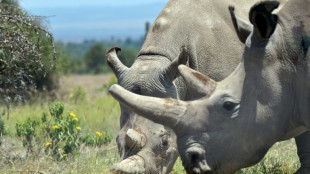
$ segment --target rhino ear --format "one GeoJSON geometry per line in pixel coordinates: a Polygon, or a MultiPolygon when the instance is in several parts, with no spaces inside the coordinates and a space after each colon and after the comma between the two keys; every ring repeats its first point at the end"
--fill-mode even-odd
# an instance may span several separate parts
{"type": "Polygon", "coordinates": [[[245,42],[247,38],[250,34],[252,32],[253,28],[252,24],[245,20],[236,16],[234,12],[235,8],[233,6],[229,6],[229,12],[230,10],[231,17],[234,27],[239,39],[242,43],[246,43],[245,42]]]}
{"type": "Polygon", "coordinates": [[[195,71],[184,65],[180,65],[178,68],[180,73],[184,79],[190,92],[190,94],[194,99],[196,98],[207,97],[211,95],[215,89],[217,84],[216,82],[207,76],[197,71],[195,71]]]}
{"type": "Polygon", "coordinates": [[[249,19],[252,24],[253,24],[254,28],[254,34],[258,40],[263,42],[268,40],[269,38],[273,33],[276,27],[277,22],[279,17],[271,12],[279,6],[279,2],[275,1],[267,1],[265,2],[261,2],[253,6],[250,11],[249,15],[249,19]]]}
{"type": "Polygon", "coordinates": [[[120,49],[122,48],[117,47],[113,47],[109,49],[106,54],[107,62],[109,66],[113,71],[117,78],[119,79],[119,77],[129,68],[122,64],[122,63],[119,59],[117,55],[117,52],[122,50],[120,49]]]}

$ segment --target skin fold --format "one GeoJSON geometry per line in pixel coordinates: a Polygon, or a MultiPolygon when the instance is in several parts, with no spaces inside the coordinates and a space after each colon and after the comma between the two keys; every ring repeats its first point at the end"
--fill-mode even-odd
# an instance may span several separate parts
{"type": "MultiPolygon", "coordinates": [[[[111,94],[126,107],[139,115],[171,128],[176,133],[178,150],[187,173],[232,173],[241,168],[253,165],[260,161],[272,145],[276,142],[297,136],[310,129],[309,104],[310,88],[308,80],[310,73],[308,66],[310,57],[308,50],[308,38],[310,34],[310,23],[309,19],[310,13],[310,0],[296,0],[287,2],[277,13],[272,12],[279,7],[279,3],[275,1],[261,2],[252,7],[249,14],[249,19],[253,27],[250,36],[246,39],[241,61],[235,70],[224,80],[217,82],[199,72],[182,65],[179,66],[179,71],[188,87],[188,91],[197,96],[189,102],[175,99],[167,99],[137,95],[117,85],[113,85],[110,89],[111,94]]],[[[306,169],[298,171],[307,173],[306,169]]]]}

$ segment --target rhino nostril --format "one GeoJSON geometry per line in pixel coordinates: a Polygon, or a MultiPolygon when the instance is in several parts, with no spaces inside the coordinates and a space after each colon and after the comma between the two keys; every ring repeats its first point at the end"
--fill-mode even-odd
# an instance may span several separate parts
{"type": "Polygon", "coordinates": [[[200,173],[208,173],[213,172],[209,165],[208,164],[205,158],[205,151],[202,149],[198,147],[190,147],[186,153],[187,154],[186,158],[186,161],[189,163],[185,163],[185,167],[188,171],[188,173],[195,173],[193,174],[200,173]]]}
{"type": "Polygon", "coordinates": [[[195,153],[191,154],[191,164],[194,166],[198,163],[199,159],[199,154],[198,153],[195,153]]]}

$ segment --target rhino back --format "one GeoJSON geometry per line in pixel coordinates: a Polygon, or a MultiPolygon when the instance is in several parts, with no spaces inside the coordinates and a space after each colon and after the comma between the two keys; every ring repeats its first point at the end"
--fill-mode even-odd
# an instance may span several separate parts
{"type": "Polygon", "coordinates": [[[257,0],[235,0],[231,1],[225,0],[220,1],[202,0],[193,1],[189,0],[170,0],[162,10],[152,26],[138,55],[138,57],[142,55],[162,55],[172,60],[178,56],[180,47],[184,45],[187,47],[190,52],[190,56],[189,65],[190,67],[203,73],[218,81],[229,75],[234,69],[239,62],[239,58],[241,57],[243,45],[239,40],[235,32],[228,9],[229,4],[236,7],[236,14],[247,19],[247,15],[250,8],[257,0]]]}

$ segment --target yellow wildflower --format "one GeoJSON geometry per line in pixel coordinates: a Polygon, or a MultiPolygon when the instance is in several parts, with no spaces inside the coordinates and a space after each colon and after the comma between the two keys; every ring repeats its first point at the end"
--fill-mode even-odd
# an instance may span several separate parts
{"type": "Polygon", "coordinates": [[[45,146],[49,146],[53,144],[50,142],[47,142],[45,145],[45,146]]]}
{"type": "Polygon", "coordinates": [[[52,129],[58,129],[60,127],[57,126],[53,126],[52,129]]]}
{"type": "Polygon", "coordinates": [[[73,119],[74,121],[78,121],[78,118],[74,117],[73,119]]]}
{"type": "Polygon", "coordinates": [[[76,117],[76,115],[75,114],[71,112],[70,115],[72,117],[76,117]]]}
{"type": "Polygon", "coordinates": [[[81,130],[81,127],[76,127],[77,130],[81,130]]]}
{"type": "Polygon", "coordinates": [[[102,135],[103,134],[97,131],[96,133],[100,138],[102,135]]]}
{"type": "Polygon", "coordinates": [[[69,88],[69,91],[72,92],[73,90],[73,88],[69,88]]]}

